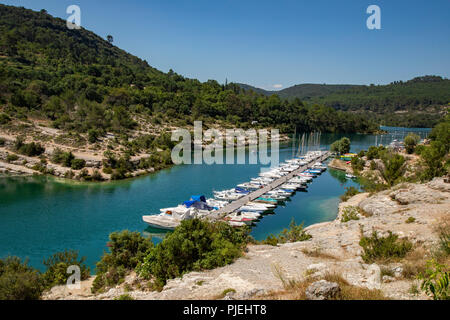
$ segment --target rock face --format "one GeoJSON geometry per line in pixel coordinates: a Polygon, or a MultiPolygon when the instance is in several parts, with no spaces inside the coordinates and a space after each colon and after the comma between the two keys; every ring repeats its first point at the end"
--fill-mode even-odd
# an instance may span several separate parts
{"type": "Polygon", "coordinates": [[[315,282],[308,287],[305,292],[307,299],[312,300],[328,300],[336,298],[340,292],[340,288],[338,284],[333,282],[329,282],[325,280],[322,280],[315,282]]]}

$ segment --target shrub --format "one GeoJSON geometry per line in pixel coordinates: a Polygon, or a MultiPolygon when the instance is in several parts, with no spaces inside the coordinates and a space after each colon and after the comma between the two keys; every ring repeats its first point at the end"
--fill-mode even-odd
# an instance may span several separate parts
{"type": "Polygon", "coordinates": [[[0,113],[0,125],[6,124],[10,122],[11,120],[11,118],[7,115],[3,113],[0,113]]]}
{"type": "Polygon", "coordinates": [[[290,242],[295,242],[306,241],[312,238],[312,236],[308,234],[304,231],[303,223],[297,226],[293,218],[288,229],[284,229],[277,237],[271,234],[264,240],[259,242],[261,244],[265,244],[274,246],[285,243],[290,242]]]}
{"type": "Polygon", "coordinates": [[[19,153],[30,157],[37,156],[38,156],[45,152],[45,148],[41,146],[41,144],[33,142],[32,142],[28,144],[23,143],[23,140],[17,138],[15,145],[15,150],[19,153]]]}
{"type": "Polygon", "coordinates": [[[15,154],[8,154],[6,160],[9,163],[13,162],[18,160],[20,158],[15,154]]]}
{"type": "Polygon", "coordinates": [[[420,140],[420,138],[418,135],[411,133],[405,137],[404,142],[405,148],[407,153],[410,154],[414,153],[414,151],[416,147],[420,140]]]}
{"type": "Polygon", "coordinates": [[[409,217],[405,222],[405,223],[410,224],[415,222],[417,220],[413,217],[409,217]]]}
{"type": "Polygon", "coordinates": [[[0,138],[0,146],[4,146],[6,144],[6,140],[4,138],[0,138]]]}
{"type": "Polygon", "coordinates": [[[359,157],[353,157],[351,161],[351,165],[354,171],[361,171],[363,170],[365,165],[365,161],[363,160],[359,157]]]}
{"type": "Polygon", "coordinates": [[[393,186],[397,182],[399,178],[403,176],[405,169],[405,162],[406,162],[404,157],[398,154],[390,153],[385,153],[382,157],[383,162],[386,168],[381,172],[384,179],[385,179],[389,186],[393,186]]]}
{"type": "Polygon", "coordinates": [[[399,240],[397,235],[394,235],[390,230],[388,236],[384,237],[379,237],[376,231],[374,231],[371,237],[367,237],[363,236],[360,241],[360,245],[363,249],[362,257],[365,262],[369,263],[380,260],[383,261],[388,261],[394,259],[403,258],[412,248],[412,243],[407,240],[399,240]]]}
{"type": "Polygon", "coordinates": [[[414,153],[418,155],[421,155],[423,151],[426,147],[423,145],[420,145],[416,146],[414,153]]]}
{"type": "Polygon", "coordinates": [[[450,277],[448,267],[437,263],[435,260],[427,261],[427,268],[424,274],[421,274],[418,279],[422,279],[421,288],[427,295],[432,296],[434,300],[450,300],[450,290],[449,281],[450,277]]]}
{"type": "Polygon", "coordinates": [[[110,252],[104,254],[102,258],[96,265],[97,275],[93,283],[92,292],[97,292],[103,290],[104,288],[116,285],[122,281],[127,272],[135,268],[139,263],[143,261],[147,253],[153,246],[153,244],[150,240],[143,237],[137,232],[123,231],[119,233],[115,232],[110,235],[110,241],[108,245],[110,252]]]}
{"type": "Polygon", "coordinates": [[[86,161],[82,159],[73,159],[71,162],[71,169],[76,170],[80,170],[84,168],[86,164],[86,161]]]}
{"type": "Polygon", "coordinates": [[[47,268],[46,272],[42,275],[46,286],[48,288],[58,285],[66,284],[68,279],[71,276],[67,272],[69,266],[75,265],[80,267],[81,274],[81,280],[86,280],[90,275],[90,271],[88,267],[84,264],[85,256],[78,260],[78,252],[71,250],[65,250],[64,252],[60,252],[53,255],[47,259],[42,262],[47,268]]]}
{"type": "Polygon", "coordinates": [[[376,162],[372,160],[370,163],[370,170],[376,170],[377,168],[376,162]]]}
{"type": "Polygon", "coordinates": [[[27,261],[23,262],[18,257],[9,257],[3,260],[0,259],[0,300],[39,300],[44,289],[44,286],[42,278],[38,271],[27,265],[27,261]]]}
{"type": "Polygon", "coordinates": [[[181,225],[168,235],[164,240],[151,250],[137,270],[138,274],[146,278],[155,277],[155,284],[159,287],[164,286],[167,280],[181,276],[187,272],[195,270],[211,269],[229,264],[242,254],[243,249],[248,240],[248,228],[241,228],[236,230],[224,222],[217,222],[213,223],[196,219],[191,220],[182,221],[181,225]]]}
{"type": "Polygon", "coordinates": [[[340,198],[342,202],[345,202],[352,197],[360,193],[359,190],[352,186],[344,189],[346,190],[345,193],[340,198]]]}
{"type": "Polygon", "coordinates": [[[304,231],[304,224],[296,225],[295,221],[293,218],[288,229],[284,229],[279,236],[278,239],[280,243],[295,242],[306,241],[312,238],[312,236],[308,234],[304,231]]]}
{"type": "Polygon", "coordinates": [[[358,215],[358,208],[351,206],[344,208],[343,213],[341,218],[341,222],[344,223],[345,223],[351,220],[358,220],[360,219],[358,215]]]}

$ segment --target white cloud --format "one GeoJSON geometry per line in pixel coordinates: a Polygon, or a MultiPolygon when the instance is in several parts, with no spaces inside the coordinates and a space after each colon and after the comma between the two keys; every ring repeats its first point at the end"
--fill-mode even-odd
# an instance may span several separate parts
{"type": "Polygon", "coordinates": [[[282,84],[274,84],[272,87],[276,89],[280,89],[284,87],[283,86],[282,84]]]}

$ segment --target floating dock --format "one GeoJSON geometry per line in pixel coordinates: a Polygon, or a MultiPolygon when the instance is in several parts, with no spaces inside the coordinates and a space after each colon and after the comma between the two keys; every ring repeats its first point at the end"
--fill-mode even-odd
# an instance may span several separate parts
{"type": "Polygon", "coordinates": [[[270,191],[273,190],[287,182],[291,179],[308,169],[311,168],[314,163],[324,161],[329,158],[331,154],[330,152],[327,152],[322,155],[314,159],[307,164],[298,168],[287,175],[275,180],[266,186],[251,193],[239,199],[234,201],[222,208],[216,211],[212,212],[207,217],[210,219],[217,220],[221,219],[227,215],[237,210],[249,202],[254,200],[260,197],[270,191]]]}
{"type": "MultiPolygon", "coordinates": [[[[210,220],[220,220],[226,217],[227,215],[236,211],[250,202],[279,187],[306,170],[311,168],[316,162],[323,162],[331,156],[331,152],[325,152],[316,157],[306,164],[293,171],[288,174],[273,181],[264,187],[256,190],[243,197],[231,202],[227,205],[220,209],[215,211],[212,211],[207,215],[203,217],[210,220]]],[[[154,215],[150,216],[144,216],[143,221],[153,227],[160,229],[173,230],[181,223],[181,219],[175,219],[167,217],[163,217],[158,215],[154,215]]]]}

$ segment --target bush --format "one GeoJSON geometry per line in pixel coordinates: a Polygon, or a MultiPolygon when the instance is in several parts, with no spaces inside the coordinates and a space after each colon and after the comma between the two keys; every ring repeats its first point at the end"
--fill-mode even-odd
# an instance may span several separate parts
{"type": "Polygon", "coordinates": [[[6,160],[9,163],[13,162],[18,160],[20,158],[15,154],[8,154],[6,160]]]}
{"type": "Polygon", "coordinates": [[[405,165],[406,161],[404,157],[398,154],[390,153],[385,153],[382,157],[383,162],[385,166],[385,168],[381,173],[384,179],[385,179],[389,186],[393,186],[397,182],[399,178],[403,176],[405,169],[405,165]]]}
{"type": "Polygon", "coordinates": [[[363,170],[365,165],[365,161],[363,160],[359,157],[353,157],[351,161],[351,165],[354,171],[361,171],[363,170]]]}
{"type": "Polygon", "coordinates": [[[450,276],[449,272],[448,267],[440,264],[433,260],[427,262],[427,268],[425,272],[418,277],[422,280],[421,288],[427,295],[432,296],[434,300],[450,300],[450,289],[449,282],[450,276]]]}
{"type": "Polygon", "coordinates": [[[371,237],[362,237],[359,244],[363,249],[364,251],[362,255],[363,260],[367,263],[371,263],[379,260],[384,261],[388,261],[394,259],[403,258],[412,248],[412,243],[407,240],[399,240],[397,235],[394,235],[390,230],[388,236],[384,237],[379,237],[376,231],[374,231],[371,237]]]}
{"type": "Polygon", "coordinates": [[[0,146],[4,146],[6,144],[6,140],[4,138],[0,138],[0,146]]]}
{"type": "Polygon", "coordinates": [[[15,149],[18,153],[31,157],[38,156],[45,152],[45,149],[41,144],[33,142],[28,144],[25,144],[22,139],[18,138],[17,137],[15,144],[15,149]]]}
{"type": "Polygon", "coordinates": [[[288,229],[284,229],[279,236],[278,239],[280,243],[295,242],[306,241],[312,238],[312,236],[308,234],[304,231],[304,224],[296,225],[295,221],[293,218],[288,229]]]}
{"type": "Polygon", "coordinates": [[[110,235],[110,241],[108,245],[110,252],[104,254],[102,258],[96,265],[97,275],[93,283],[92,292],[97,292],[102,290],[106,287],[114,286],[121,282],[128,271],[133,270],[139,263],[143,261],[148,251],[153,247],[153,243],[150,240],[143,237],[137,232],[123,231],[119,233],[115,232],[110,235]]]}
{"type": "Polygon", "coordinates": [[[27,265],[27,261],[23,262],[18,257],[9,257],[3,260],[0,259],[0,300],[35,300],[40,299],[41,295],[44,290],[44,285],[43,280],[38,271],[27,265]]]}
{"type": "Polygon", "coordinates": [[[129,300],[129,301],[134,300],[136,300],[128,294],[124,294],[120,296],[114,299],[116,300],[120,300],[124,301],[129,300]]]}
{"type": "Polygon", "coordinates": [[[65,250],[64,252],[60,252],[53,255],[47,259],[42,262],[47,268],[46,272],[43,275],[44,282],[46,287],[50,288],[57,285],[62,285],[67,283],[67,281],[71,274],[67,274],[68,267],[75,265],[80,267],[81,274],[81,280],[85,280],[89,278],[90,274],[90,269],[84,264],[85,256],[78,260],[78,252],[71,250],[65,250]]]}
{"type": "Polygon", "coordinates": [[[151,250],[137,270],[138,274],[146,278],[154,277],[156,286],[160,287],[164,286],[167,280],[181,276],[187,272],[194,270],[212,269],[218,267],[224,266],[234,261],[237,257],[241,256],[242,252],[248,241],[249,228],[241,228],[237,230],[223,222],[217,222],[213,223],[197,219],[182,221],[180,226],[167,236],[164,240],[151,250]]]}
{"type": "Polygon", "coordinates": [[[10,122],[11,120],[11,118],[7,115],[3,113],[0,113],[0,125],[6,124],[10,122]]]}
{"type": "Polygon", "coordinates": [[[350,206],[345,208],[344,207],[343,213],[341,218],[341,222],[344,223],[345,223],[351,220],[358,220],[360,219],[358,215],[359,211],[358,212],[358,208],[350,206]]]}
{"type": "Polygon", "coordinates": [[[76,170],[80,170],[84,168],[86,164],[86,161],[82,159],[73,159],[71,162],[71,169],[76,170]]]}
{"type": "Polygon", "coordinates": [[[409,217],[405,222],[405,223],[410,224],[415,222],[417,220],[413,217],[409,217]]]}
{"type": "Polygon", "coordinates": [[[293,218],[288,229],[284,229],[277,237],[271,234],[264,240],[259,243],[264,244],[275,246],[280,243],[295,242],[306,241],[312,238],[312,236],[308,234],[304,231],[303,223],[297,226],[293,218]]]}
{"type": "Polygon", "coordinates": [[[346,190],[345,193],[340,198],[342,202],[346,202],[347,201],[352,197],[360,193],[359,190],[352,186],[344,189],[346,190]]]}
{"type": "Polygon", "coordinates": [[[416,147],[420,140],[420,138],[418,135],[411,133],[405,137],[404,142],[405,148],[407,153],[410,154],[414,153],[414,151],[416,147]]]}

